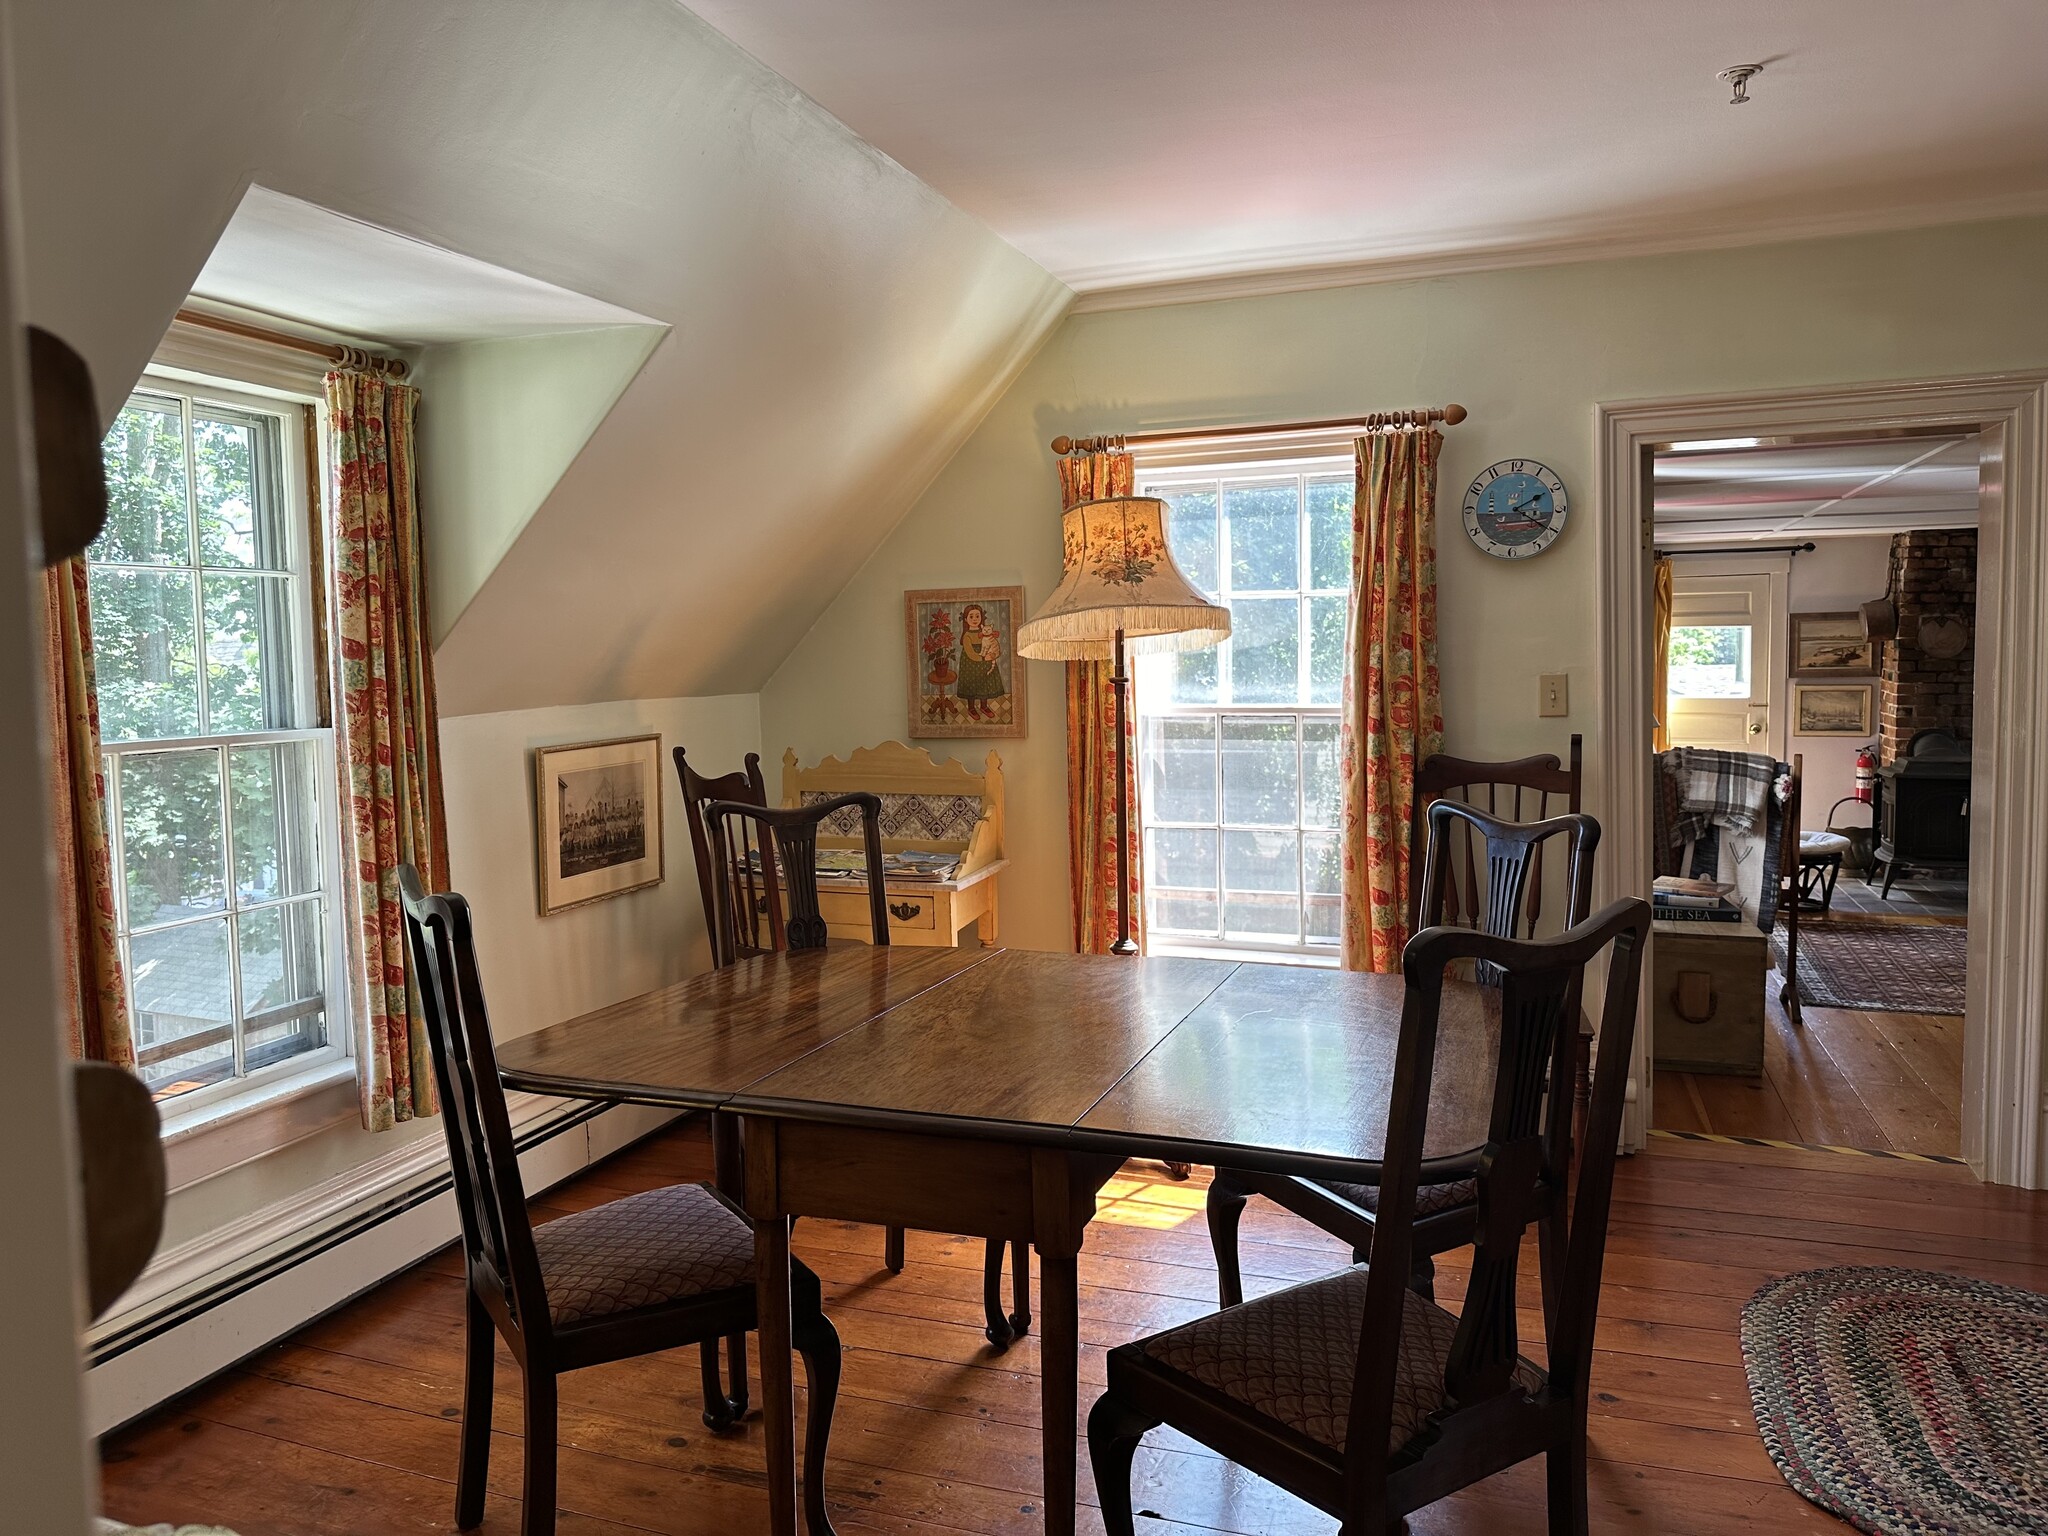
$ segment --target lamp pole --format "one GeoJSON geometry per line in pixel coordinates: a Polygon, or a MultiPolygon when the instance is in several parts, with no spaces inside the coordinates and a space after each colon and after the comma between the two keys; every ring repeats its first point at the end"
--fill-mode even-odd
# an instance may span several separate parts
{"type": "Polygon", "coordinates": [[[1112,685],[1114,700],[1114,727],[1116,738],[1117,807],[1116,824],[1117,937],[1110,949],[1110,953],[1126,956],[1138,954],[1139,947],[1130,930],[1128,860],[1129,785],[1127,731],[1127,704],[1129,681],[1126,671],[1124,630],[1119,626],[1114,636],[1112,685]]]}

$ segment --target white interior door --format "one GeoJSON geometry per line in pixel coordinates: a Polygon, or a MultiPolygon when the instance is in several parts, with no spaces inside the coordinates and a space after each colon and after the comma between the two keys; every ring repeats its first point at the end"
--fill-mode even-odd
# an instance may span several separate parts
{"type": "Polygon", "coordinates": [[[1782,706],[1786,689],[1785,647],[1787,572],[1781,562],[1773,569],[1729,563],[1726,557],[1680,557],[1675,562],[1667,710],[1672,744],[1771,754],[1782,759],[1785,735],[1782,706]]]}

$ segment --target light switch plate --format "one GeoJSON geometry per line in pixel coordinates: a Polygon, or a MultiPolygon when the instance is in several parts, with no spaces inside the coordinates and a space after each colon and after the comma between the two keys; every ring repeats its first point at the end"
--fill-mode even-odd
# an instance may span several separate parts
{"type": "Polygon", "coordinates": [[[1569,716],[1568,674],[1558,673],[1554,674],[1544,674],[1539,677],[1539,717],[1547,718],[1569,716]]]}

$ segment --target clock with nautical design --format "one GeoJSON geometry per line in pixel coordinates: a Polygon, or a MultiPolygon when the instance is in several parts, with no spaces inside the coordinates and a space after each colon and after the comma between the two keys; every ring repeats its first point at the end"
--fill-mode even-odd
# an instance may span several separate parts
{"type": "Polygon", "coordinates": [[[1463,522],[1468,535],[1482,551],[1497,558],[1513,560],[1529,558],[1546,550],[1562,532],[1568,513],[1568,497],[1562,480],[1545,465],[1531,459],[1509,459],[1486,467],[1473,481],[1463,502],[1463,522]]]}

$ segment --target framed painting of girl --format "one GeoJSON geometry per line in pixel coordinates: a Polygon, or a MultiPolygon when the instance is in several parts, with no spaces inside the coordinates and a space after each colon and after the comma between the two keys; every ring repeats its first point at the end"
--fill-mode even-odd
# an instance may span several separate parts
{"type": "Polygon", "coordinates": [[[1015,633],[1026,615],[1022,587],[910,590],[905,593],[908,676],[909,735],[913,738],[1022,738],[1027,732],[1025,673],[1015,653],[1015,633]]]}

